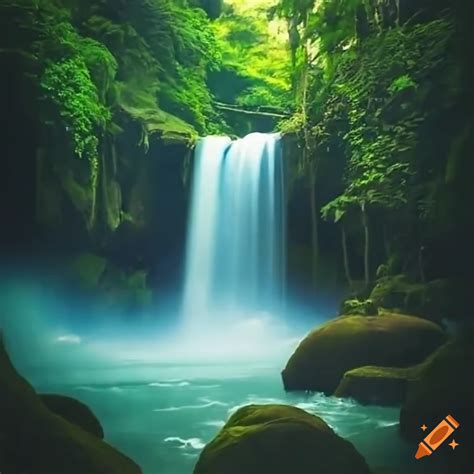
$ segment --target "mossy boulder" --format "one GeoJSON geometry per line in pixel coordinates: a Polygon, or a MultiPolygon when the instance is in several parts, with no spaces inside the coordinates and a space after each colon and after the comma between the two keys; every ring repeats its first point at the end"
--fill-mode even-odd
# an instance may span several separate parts
{"type": "Polygon", "coordinates": [[[363,404],[390,405],[399,405],[405,400],[409,382],[416,379],[417,374],[419,371],[419,366],[407,368],[379,367],[373,366],[364,366],[346,372],[336,389],[334,393],[335,396],[345,398],[352,398],[363,404]]]}
{"type": "Polygon", "coordinates": [[[431,430],[443,419],[449,414],[461,424],[450,439],[454,438],[460,445],[454,453],[447,443],[436,450],[436,456],[422,459],[428,468],[433,467],[432,472],[439,472],[435,469],[440,468],[442,473],[471,473],[474,465],[474,453],[471,448],[474,444],[474,384],[472,378],[472,373],[474,365],[474,337],[470,334],[451,341],[439,349],[425,364],[415,380],[409,384],[406,401],[402,407],[400,415],[400,431],[401,435],[415,444],[424,437],[420,427],[424,424],[431,430]]]}
{"type": "Polygon", "coordinates": [[[104,431],[98,419],[89,407],[83,403],[73,398],[61,395],[51,394],[41,394],[40,397],[42,401],[50,411],[62,417],[71,423],[78,426],[84,430],[97,437],[103,439],[104,437],[104,431]]]}
{"type": "Polygon", "coordinates": [[[330,321],[310,333],[300,344],[289,360],[282,374],[285,390],[306,390],[321,391],[329,394],[333,393],[346,372],[355,368],[370,365],[386,367],[408,367],[419,363],[447,340],[444,331],[435,323],[416,317],[388,313],[378,316],[343,316],[330,321]]]}
{"type": "Polygon", "coordinates": [[[16,372],[0,340],[0,472],[12,474],[20,473],[37,474],[140,474],[141,470],[134,462],[100,439],[50,411],[28,383],[16,372]]]}
{"type": "Polygon", "coordinates": [[[339,474],[343,473],[360,474],[369,474],[370,471],[364,459],[349,442],[341,438],[320,418],[294,407],[282,405],[249,405],[238,410],[229,420],[215,439],[205,447],[195,467],[194,474],[322,474],[339,474]]]}

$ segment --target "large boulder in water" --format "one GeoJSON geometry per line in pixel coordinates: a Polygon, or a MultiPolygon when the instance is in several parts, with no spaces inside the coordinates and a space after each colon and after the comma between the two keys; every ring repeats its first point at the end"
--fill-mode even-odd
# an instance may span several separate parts
{"type": "Polygon", "coordinates": [[[39,396],[49,410],[93,435],[102,439],[104,438],[104,431],[98,419],[89,407],[83,403],[73,398],[61,395],[51,394],[43,394],[39,396]]]}
{"type": "Polygon", "coordinates": [[[377,316],[346,316],[337,318],[312,331],[300,344],[289,360],[282,374],[283,382],[286,390],[304,390],[321,391],[332,395],[346,371],[356,368],[369,365],[385,367],[407,367],[421,362],[446,340],[445,332],[435,323],[417,317],[389,313],[377,316]]]}
{"type": "Polygon", "coordinates": [[[334,393],[335,397],[348,398],[352,398],[363,404],[390,405],[399,405],[405,400],[409,383],[416,378],[422,364],[413,367],[405,368],[366,366],[350,370],[345,373],[334,393]]]}
{"type": "Polygon", "coordinates": [[[229,420],[215,439],[205,447],[194,470],[194,474],[338,474],[346,473],[359,474],[371,474],[364,459],[349,442],[341,438],[320,418],[294,407],[282,405],[249,405],[238,410],[229,420]]]}
{"type": "Polygon", "coordinates": [[[49,410],[32,388],[14,369],[0,339],[0,472],[11,474],[27,473],[34,474],[140,474],[141,470],[134,462],[97,437],[92,435],[49,410]]]}

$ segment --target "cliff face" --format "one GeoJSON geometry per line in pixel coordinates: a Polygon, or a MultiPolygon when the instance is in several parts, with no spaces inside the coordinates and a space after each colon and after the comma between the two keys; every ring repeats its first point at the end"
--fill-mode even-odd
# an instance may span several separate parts
{"type": "Polygon", "coordinates": [[[2,162],[0,201],[3,222],[1,240],[3,255],[79,258],[83,253],[105,259],[120,281],[143,271],[147,286],[162,273],[170,277],[177,276],[182,257],[187,203],[186,177],[192,147],[198,135],[218,130],[221,122],[211,109],[205,73],[214,52],[209,22],[203,10],[185,5],[178,7],[172,2],[91,2],[7,0],[0,4],[0,66],[5,73],[0,79],[2,134],[1,150],[2,162]]]}

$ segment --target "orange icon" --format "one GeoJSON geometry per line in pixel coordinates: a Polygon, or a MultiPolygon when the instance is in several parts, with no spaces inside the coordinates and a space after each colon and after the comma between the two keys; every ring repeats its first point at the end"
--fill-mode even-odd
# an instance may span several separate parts
{"type": "MultiPolygon", "coordinates": [[[[444,443],[447,439],[460,425],[451,415],[449,415],[444,419],[419,443],[415,458],[418,459],[431,455],[436,449],[444,443]]],[[[453,443],[449,444],[454,448],[458,445],[453,439],[453,443]]],[[[422,429],[427,427],[424,424],[422,429]]]]}

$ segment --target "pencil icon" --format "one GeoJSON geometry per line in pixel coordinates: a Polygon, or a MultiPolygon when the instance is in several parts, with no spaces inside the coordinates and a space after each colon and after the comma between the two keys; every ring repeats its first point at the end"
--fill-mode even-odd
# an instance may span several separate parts
{"type": "Polygon", "coordinates": [[[449,415],[439,423],[419,444],[414,458],[419,459],[431,455],[436,449],[444,443],[444,441],[461,425],[450,415],[449,415]]]}

